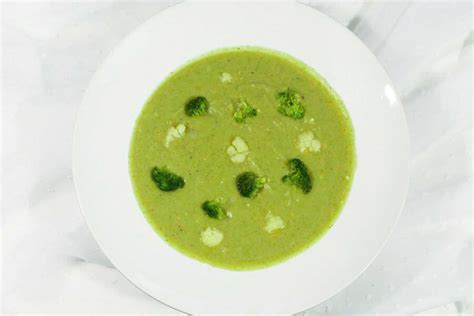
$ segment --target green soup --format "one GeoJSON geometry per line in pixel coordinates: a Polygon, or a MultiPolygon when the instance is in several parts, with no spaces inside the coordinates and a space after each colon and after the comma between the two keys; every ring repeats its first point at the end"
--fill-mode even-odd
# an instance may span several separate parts
{"type": "Polygon", "coordinates": [[[182,253],[214,266],[238,270],[261,268],[280,262],[307,248],[329,229],[342,209],[351,186],[355,162],[354,137],[350,119],[342,102],[320,77],[302,63],[286,55],[265,49],[249,48],[236,48],[217,51],[194,60],[174,72],[160,85],[147,102],[136,122],[130,150],[130,174],[136,197],[146,218],[160,236],[182,253]],[[312,186],[309,191],[291,182],[281,180],[290,173],[289,160],[296,158],[305,164],[312,186]],[[184,179],[184,185],[173,191],[162,191],[151,175],[154,167],[166,169],[184,179]],[[262,179],[258,192],[253,198],[242,196],[236,185],[237,177],[245,172],[252,172],[262,179]],[[289,101],[304,107],[304,116],[294,117],[285,115],[280,109],[283,94],[289,91],[295,94],[295,99],[289,101]],[[187,104],[199,97],[207,99],[207,109],[202,115],[188,116],[185,109],[187,104]],[[205,201],[217,201],[224,215],[215,219],[202,208],[205,201]],[[255,112],[243,121],[236,112],[242,104],[251,105],[255,112]]]}

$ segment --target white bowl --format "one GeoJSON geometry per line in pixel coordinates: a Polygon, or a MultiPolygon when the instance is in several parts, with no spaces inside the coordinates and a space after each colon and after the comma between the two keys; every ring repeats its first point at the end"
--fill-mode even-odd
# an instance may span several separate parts
{"type": "Polygon", "coordinates": [[[351,32],[318,11],[297,3],[275,3],[186,3],[177,5],[153,17],[124,39],[105,61],[91,82],[78,116],[75,137],[73,170],[78,197],[91,232],[112,263],[136,286],[165,304],[189,313],[292,313],[304,310],[329,298],[352,282],[371,262],[381,249],[397,221],[407,191],[409,160],[407,128],[402,107],[385,72],[371,53],[351,32]],[[259,46],[288,53],[312,67],[325,78],[346,104],[355,129],[357,166],[352,188],[345,207],[332,229],[311,247],[302,253],[283,263],[264,269],[240,272],[215,268],[185,256],[170,246],[155,233],[142,214],[134,197],[128,172],[128,151],[135,120],[146,100],[162,80],[172,71],[190,59],[215,49],[236,46],[259,46]]]}

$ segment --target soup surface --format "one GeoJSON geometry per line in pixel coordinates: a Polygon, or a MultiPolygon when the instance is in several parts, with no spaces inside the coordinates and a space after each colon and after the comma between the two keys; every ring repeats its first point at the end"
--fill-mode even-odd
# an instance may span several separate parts
{"type": "Polygon", "coordinates": [[[308,247],[331,228],[343,206],[351,186],[355,162],[354,137],[350,119],[343,104],[323,79],[305,65],[289,56],[269,50],[256,48],[234,48],[216,51],[189,62],[163,81],[147,102],[136,122],[130,150],[130,175],[136,197],[145,216],[156,232],[170,244],[184,254],[214,266],[238,270],[261,268],[283,261],[308,247]]]}

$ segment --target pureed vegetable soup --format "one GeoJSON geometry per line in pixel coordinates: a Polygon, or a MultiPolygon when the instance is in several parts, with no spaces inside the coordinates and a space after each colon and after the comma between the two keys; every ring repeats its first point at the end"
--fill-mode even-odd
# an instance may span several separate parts
{"type": "Polygon", "coordinates": [[[216,51],[194,60],[170,75],[155,91],[144,107],[136,123],[130,150],[130,173],[135,194],[145,216],[160,236],[177,249],[187,255],[215,266],[238,270],[261,268],[277,263],[294,255],[308,247],[331,227],[342,208],[350,189],[355,165],[354,137],[350,119],[343,104],[320,77],[302,63],[286,55],[265,49],[249,48],[235,48],[216,51]]]}

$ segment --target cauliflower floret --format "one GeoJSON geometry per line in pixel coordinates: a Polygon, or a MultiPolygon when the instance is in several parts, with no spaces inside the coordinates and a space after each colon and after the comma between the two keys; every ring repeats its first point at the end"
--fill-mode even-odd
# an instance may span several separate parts
{"type": "Polygon", "coordinates": [[[186,130],[186,126],[184,124],[180,124],[175,127],[171,127],[168,129],[164,144],[165,147],[168,148],[171,142],[184,136],[186,130]]]}
{"type": "Polygon", "coordinates": [[[315,140],[314,135],[312,132],[308,131],[303,133],[298,136],[298,147],[301,153],[307,150],[315,153],[320,151],[321,146],[320,142],[316,139],[315,140]]]}
{"type": "Polygon", "coordinates": [[[268,233],[272,233],[274,231],[279,229],[283,229],[285,226],[285,225],[281,217],[273,215],[270,211],[269,211],[266,216],[266,225],[264,228],[268,233]]]}
{"type": "Polygon", "coordinates": [[[226,83],[230,83],[232,81],[232,77],[229,73],[223,72],[225,73],[222,73],[220,78],[221,80],[221,82],[226,83]]]}
{"type": "Polygon", "coordinates": [[[232,162],[237,163],[241,163],[245,161],[247,156],[249,153],[249,149],[247,145],[243,139],[237,136],[232,142],[232,146],[231,144],[227,149],[227,153],[229,156],[232,162]]]}
{"type": "Polygon", "coordinates": [[[208,227],[206,230],[201,232],[201,242],[203,242],[206,246],[210,247],[214,247],[218,245],[222,240],[224,236],[222,232],[215,228],[208,227]]]}

